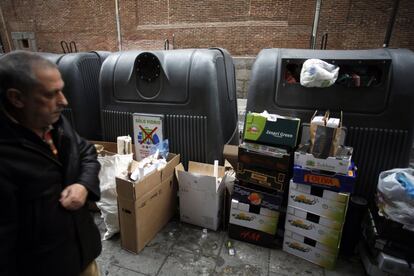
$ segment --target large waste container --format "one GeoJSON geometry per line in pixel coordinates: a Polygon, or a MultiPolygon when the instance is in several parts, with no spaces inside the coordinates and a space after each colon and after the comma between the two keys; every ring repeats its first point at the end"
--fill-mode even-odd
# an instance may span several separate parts
{"type": "Polygon", "coordinates": [[[414,111],[414,79],[412,75],[414,68],[414,53],[406,49],[341,50],[268,49],[260,51],[253,65],[250,84],[248,92],[247,110],[259,112],[266,110],[273,113],[300,117],[303,122],[309,122],[315,110],[330,110],[334,112],[343,111],[344,125],[348,130],[345,143],[355,148],[353,158],[358,167],[358,174],[356,186],[356,194],[372,199],[376,189],[379,172],[385,170],[397,167],[407,167],[413,139],[414,111]],[[317,58],[339,66],[339,78],[333,86],[326,88],[307,88],[300,85],[300,72],[303,62],[311,58],[317,58]]]}
{"type": "Polygon", "coordinates": [[[63,55],[58,62],[58,66],[65,84],[64,91],[63,91],[69,102],[69,106],[65,112],[65,116],[72,118],[73,126],[82,137],[92,140],[102,140],[102,133],[100,111],[99,86],[99,75],[103,59],[108,55],[106,51],[100,54],[100,52],[83,52],[79,53],[74,53],[63,55]]]}
{"type": "Polygon", "coordinates": [[[164,125],[165,137],[169,139],[170,151],[181,154],[184,165],[189,160],[205,162],[212,162],[216,159],[221,160],[223,148],[226,143],[238,143],[237,108],[234,67],[233,61],[228,52],[222,49],[214,48],[210,49],[191,49],[164,51],[134,51],[113,53],[105,61],[102,67],[100,78],[102,106],[102,120],[104,139],[108,141],[115,141],[118,135],[133,135],[132,120],[132,113],[164,114],[164,125]]]}

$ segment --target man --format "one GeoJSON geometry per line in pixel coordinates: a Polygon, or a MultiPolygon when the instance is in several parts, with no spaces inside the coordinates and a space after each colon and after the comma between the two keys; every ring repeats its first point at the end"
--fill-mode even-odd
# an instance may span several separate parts
{"type": "Polygon", "coordinates": [[[100,234],[85,204],[86,200],[99,201],[100,195],[98,175],[100,167],[94,147],[75,132],[61,113],[68,102],[62,92],[64,85],[56,65],[36,54],[22,51],[16,51],[0,57],[0,275],[85,275],[88,271],[97,270],[95,259],[101,252],[100,234]]]}

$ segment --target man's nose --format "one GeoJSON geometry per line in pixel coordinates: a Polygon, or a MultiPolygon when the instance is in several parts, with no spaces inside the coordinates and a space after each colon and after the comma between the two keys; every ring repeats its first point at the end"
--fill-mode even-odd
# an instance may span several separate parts
{"type": "Polygon", "coordinates": [[[68,104],[68,102],[62,91],[59,91],[58,96],[58,104],[62,106],[67,106],[68,104]]]}

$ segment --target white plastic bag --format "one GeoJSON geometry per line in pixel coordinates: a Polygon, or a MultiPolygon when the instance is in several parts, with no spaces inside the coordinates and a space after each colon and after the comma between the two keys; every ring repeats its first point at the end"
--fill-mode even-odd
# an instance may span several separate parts
{"type": "Polygon", "coordinates": [[[395,169],[381,172],[379,176],[378,189],[378,201],[380,209],[391,219],[402,224],[409,230],[414,231],[414,169],[410,168],[405,168],[403,169],[395,169]]]}
{"type": "Polygon", "coordinates": [[[319,59],[307,59],[303,64],[300,76],[300,82],[302,86],[309,87],[328,87],[335,83],[337,79],[339,71],[339,67],[328,63],[323,61],[319,59]]]}
{"type": "Polygon", "coordinates": [[[115,234],[119,232],[118,210],[117,205],[117,197],[116,188],[115,177],[121,174],[122,172],[127,170],[129,164],[132,160],[132,154],[122,155],[117,154],[113,155],[99,156],[98,159],[101,165],[101,169],[99,174],[101,194],[101,199],[96,203],[101,212],[107,230],[104,235],[103,240],[107,240],[115,234]]]}

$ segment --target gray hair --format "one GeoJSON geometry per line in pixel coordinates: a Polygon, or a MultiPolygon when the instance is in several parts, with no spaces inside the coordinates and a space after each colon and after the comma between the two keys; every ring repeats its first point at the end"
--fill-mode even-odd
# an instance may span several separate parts
{"type": "Polygon", "coordinates": [[[32,52],[24,51],[14,51],[0,57],[0,104],[7,104],[8,102],[6,95],[6,91],[12,88],[17,89],[25,93],[29,92],[33,89],[40,85],[35,75],[35,70],[41,68],[57,68],[56,64],[55,64],[39,55],[32,52]]]}

